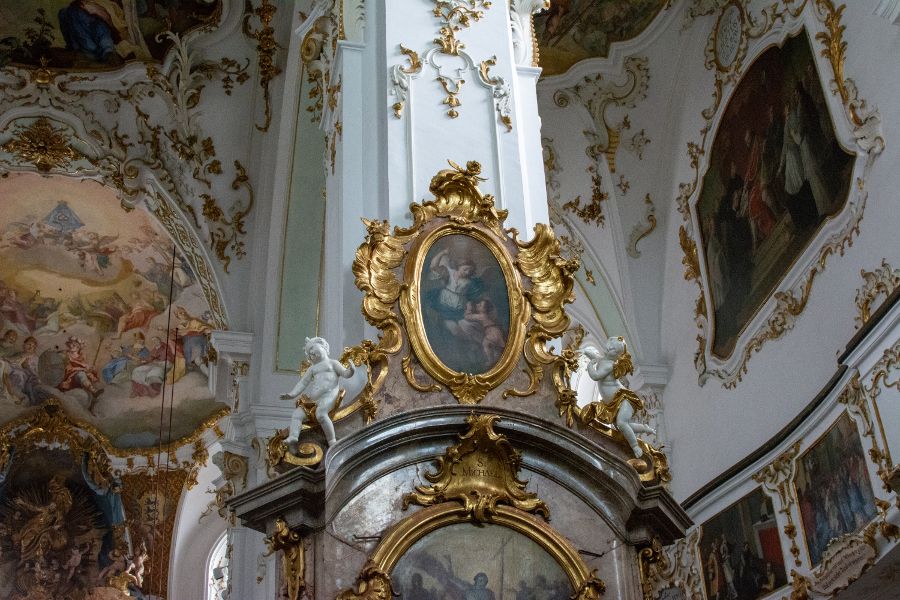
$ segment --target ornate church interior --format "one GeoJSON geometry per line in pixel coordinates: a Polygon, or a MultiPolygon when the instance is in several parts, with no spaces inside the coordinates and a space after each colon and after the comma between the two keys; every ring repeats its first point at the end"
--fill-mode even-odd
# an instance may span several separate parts
{"type": "Polygon", "coordinates": [[[900,180],[900,0],[66,0],[0,1],[0,600],[389,600],[890,600],[900,598],[900,454],[900,237],[896,234],[900,180]]]}

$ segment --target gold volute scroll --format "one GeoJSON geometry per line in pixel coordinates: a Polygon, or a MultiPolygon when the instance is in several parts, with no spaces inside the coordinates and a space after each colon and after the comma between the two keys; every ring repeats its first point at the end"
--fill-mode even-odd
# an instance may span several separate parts
{"type": "MultiPolygon", "coordinates": [[[[324,450],[318,445],[312,442],[298,443],[297,448],[297,453],[293,453],[285,441],[288,434],[287,429],[280,429],[266,442],[265,457],[267,468],[267,473],[271,478],[279,472],[275,469],[282,464],[297,466],[313,467],[319,464],[324,456],[324,450]]],[[[258,447],[258,441],[254,439],[253,444],[258,447]]]]}
{"type": "Polygon", "coordinates": [[[519,241],[517,232],[504,226],[508,211],[496,208],[493,196],[482,194],[478,187],[483,180],[480,164],[471,160],[463,167],[449,160],[451,168],[440,171],[432,179],[429,189],[435,199],[410,205],[413,222],[408,228],[392,227],[385,221],[363,220],[367,230],[366,240],[357,251],[353,266],[356,285],[365,294],[361,309],[367,321],[381,332],[378,343],[369,342],[366,361],[370,368],[370,384],[364,393],[369,403],[368,420],[374,418],[377,407],[374,397],[386,376],[391,357],[407,345],[422,368],[437,384],[422,380],[413,373],[412,355],[405,361],[401,368],[409,384],[418,392],[435,391],[446,387],[461,404],[479,403],[486,394],[505,383],[524,359],[527,382],[523,389],[507,389],[503,396],[527,396],[537,391],[545,369],[559,358],[545,345],[549,340],[561,336],[570,324],[563,306],[573,300],[574,274],[579,262],[560,258],[560,245],[548,225],[536,225],[533,240],[519,241]],[[509,311],[509,329],[502,351],[494,364],[482,373],[459,372],[446,365],[431,347],[422,313],[422,278],[429,249],[446,236],[465,236],[485,247],[496,262],[505,282],[509,311]]]}
{"type": "Polygon", "coordinates": [[[286,589],[286,596],[288,600],[298,600],[301,593],[306,587],[305,576],[305,550],[302,537],[299,532],[290,529],[286,521],[281,517],[277,517],[274,524],[274,532],[265,539],[268,550],[266,556],[270,555],[278,551],[282,552],[281,567],[286,589]]]}
{"type": "Polygon", "coordinates": [[[521,455],[511,445],[505,436],[496,433],[493,427],[500,417],[491,414],[477,415],[473,413],[466,419],[470,429],[460,436],[461,443],[448,448],[444,456],[437,459],[437,471],[423,475],[433,485],[416,485],[416,491],[403,497],[403,510],[411,504],[427,506],[448,502],[460,502],[475,522],[486,522],[491,520],[500,503],[549,519],[549,507],[535,495],[525,490],[527,483],[518,479],[518,473],[521,467],[521,455]]]}

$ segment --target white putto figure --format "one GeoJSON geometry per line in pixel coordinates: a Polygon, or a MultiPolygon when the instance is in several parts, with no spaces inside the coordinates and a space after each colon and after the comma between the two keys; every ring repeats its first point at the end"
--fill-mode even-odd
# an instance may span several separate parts
{"type": "Polygon", "coordinates": [[[636,433],[644,433],[655,434],[655,430],[641,423],[632,421],[635,411],[643,410],[643,401],[636,393],[625,386],[620,379],[634,370],[631,356],[627,351],[624,339],[620,336],[609,337],[604,349],[598,349],[592,346],[585,347],[582,352],[590,361],[587,367],[588,376],[597,381],[600,395],[599,403],[593,403],[585,408],[593,418],[613,424],[623,436],[638,459],[643,455],[636,433]]]}
{"type": "Polygon", "coordinates": [[[334,427],[329,414],[334,408],[339,397],[340,387],[338,381],[339,377],[350,378],[354,373],[353,365],[346,367],[337,360],[328,358],[329,346],[326,340],[320,337],[306,338],[304,349],[310,365],[292,390],[280,396],[282,400],[297,400],[297,406],[293,413],[289,434],[285,441],[286,443],[298,442],[301,429],[307,413],[298,398],[304,394],[316,405],[315,416],[322,428],[329,446],[336,442],[334,427]]]}

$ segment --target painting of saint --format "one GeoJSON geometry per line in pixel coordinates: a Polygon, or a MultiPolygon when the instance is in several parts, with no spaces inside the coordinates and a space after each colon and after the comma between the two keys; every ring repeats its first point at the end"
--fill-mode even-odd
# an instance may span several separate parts
{"type": "Polygon", "coordinates": [[[732,354],[740,334],[829,217],[841,211],[848,196],[854,159],[838,143],[816,68],[806,31],[787,39],[782,47],[770,47],[751,64],[728,102],[713,142],[708,169],[703,178],[697,209],[714,325],[712,353],[724,359],[732,354]]]}
{"type": "Polygon", "coordinates": [[[755,600],[770,594],[787,583],[784,560],[774,512],[770,499],[757,489],[704,523],[700,541],[701,562],[704,582],[708,600],[755,600]]]}
{"type": "Polygon", "coordinates": [[[0,66],[10,63],[34,67],[46,62],[48,67],[77,70],[116,67],[131,61],[161,61],[172,43],[156,36],[166,30],[182,34],[207,22],[219,12],[221,0],[39,0],[22,3],[11,0],[0,0],[0,66]]]}
{"type": "Polygon", "coordinates": [[[460,234],[442,236],[429,248],[421,277],[421,302],[423,321],[428,343],[439,359],[448,367],[458,372],[478,374],[487,372],[497,363],[504,352],[509,331],[510,316],[507,286],[498,261],[486,246],[471,236],[460,234]]]}
{"type": "Polygon", "coordinates": [[[636,37],[649,25],[666,4],[666,0],[551,0],[549,9],[534,16],[535,35],[539,45],[540,65],[545,76],[565,73],[574,64],[586,58],[607,56],[612,43],[636,37]]]}
{"type": "Polygon", "coordinates": [[[93,423],[119,448],[150,447],[159,441],[159,404],[164,388],[174,396],[172,440],[191,434],[198,425],[223,408],[208,390],[208,337],[214,327],[208,303],[186,258],[174,250],[168,234],[143,207],[126,214],[113,192],[94,182],[23,173],[13,174],[0,182],[0,303],[0,415],[9,420],[51,399],[58,401],[70,416],[93,423]]]}
{"type": "Polygon", "coordinates": [[[799,459],[795,484],[805,538],[811,561],[814,565],[819,563],[830,541],[845,534],[857,532],[867,525],[876,515],[873,492],[860,439],[853,421],[845,412],[826,434],[799,459]]]}
{"type": "Polygon", "coordinates": [[[558,563],[538,544],[523,534],[498,525],[474,526],[469,523],[444,527],[429,534],[418,541],[400,558],[391,575],[395,588],[401,600],[496,600],[506,597],[518,600],[533,600],[540,597],[549,600],[565,600],[575,595],[570,581],[558,563]]]}

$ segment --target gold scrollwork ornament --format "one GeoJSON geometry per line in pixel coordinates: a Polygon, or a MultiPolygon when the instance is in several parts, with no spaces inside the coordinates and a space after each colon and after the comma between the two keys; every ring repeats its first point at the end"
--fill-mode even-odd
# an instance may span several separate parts
{"type": "Polygon", "coordinates": [[[403,510],[411,504],[429,506],[450,501],[458,501],[464,506],[466,514],[478,523],[490,521],[499,504],[506,504],[526,512],[537,514],[549,520],[549,507],[534,494],[524,491],[527,483],[517,478],[521,465],[521,454],[514,449],[505,436],[496,433],[492,427],[500,418],[496,415],[481,415],[471,414],[466,421],[470,429],[460,436],[460,443],[448,448],[444,456],[437,459],[437,471],[423,475],[431,485],[416,485],[415,491],[403,497],[403,510]]]}

